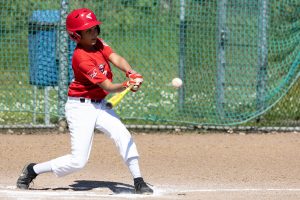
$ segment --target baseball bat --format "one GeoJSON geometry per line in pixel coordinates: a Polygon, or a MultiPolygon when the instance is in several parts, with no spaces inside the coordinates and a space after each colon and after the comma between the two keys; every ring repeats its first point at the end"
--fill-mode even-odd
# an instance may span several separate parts
{"type": "Polygon", "coordinates": [[[109,99],[108,100],[106,104],[106,107],[109,109],[111,109],[120,103],[120,102],[131,89],[134,86],[132,85],[131,85],[128,87],[123,91],[113,96],[109,99]]]}

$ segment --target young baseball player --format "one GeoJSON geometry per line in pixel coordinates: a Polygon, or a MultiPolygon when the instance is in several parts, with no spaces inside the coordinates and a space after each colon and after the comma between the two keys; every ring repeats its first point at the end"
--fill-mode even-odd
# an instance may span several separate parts
{"type": "Polygon", "coordinates": [[[31,182],[37,175],[48,172],[52,172],[59,177],[64,176],[82,169],[86,164],[90,154],[93,138],[95,128],[101,131],[114,141],[134,180],[134,184],[135,192],[139,194],[152,194],[153,190],[145,183],[142,177],[139,166],[137,148],[129,132],[113,110],[105,108],[105,98],[108,93],[121,92],[130,85],[134,85],[132,91],[137,92],[143,81],[142,75],[134,71],[125,59],[113,51],[102,39],[97,37],[100,33],[100,23],[92,11],[86,8],[81,8],[71,12],[67,17],[66,22],[66,28],[70,37],[77,43],[72,59],[72,66],[74,74],[74,81],[69,85],[68,98],[65,107],[65,111],[71,138],[71,153],[43,163],[31,163],[26,165],[17,181],[17,188],[24,189],[28,189],[31,182]],[[112,83],[113,77],[110,65],[110,62],[125,73],[128,80],[122,83],[112,83]]]}

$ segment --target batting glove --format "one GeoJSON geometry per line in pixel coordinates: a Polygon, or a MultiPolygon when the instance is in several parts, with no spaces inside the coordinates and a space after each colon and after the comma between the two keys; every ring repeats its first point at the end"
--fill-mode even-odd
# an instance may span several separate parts
{"type": "Polygon", "coordinates": [[[133,70],[130,70],[126,72],[126,77],[131,78],[129,79],[143,78],[142,75],[133,70]]]}
{"type": "Polygon", "coordinates": [[[136,92],[140,87],[143,81],[143,76],[135,71],[134,70],[130,70],[126,72],[126,77],[128,77],[129,78],[131,83],[130,84],[134,85],[132,89],[131,90],[131,91],[136,92]]]}
{"type": "Polygon", "coordinates": [[[122,84],[124,88],[126,88],[130,86],[130,85],[134,85],[133,86],[131,89],[132,92],[137,92],[141,85],[143,81],[143,79],[141,78],[137,78],[135,79],[131,79],[128,81],[123,82],[122,84]]]}

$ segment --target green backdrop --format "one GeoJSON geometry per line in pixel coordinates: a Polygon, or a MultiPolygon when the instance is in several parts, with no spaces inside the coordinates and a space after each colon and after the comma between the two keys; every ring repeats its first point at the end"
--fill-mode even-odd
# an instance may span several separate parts
{"type": "MultiPolygon", "coordinates": [[[[300,24],[300,2],[296,0],[129,0],[60,1],[36,0],[22,1],[18,0],[0,0],[0,73],[0,126],[25,125],[46,125],[56,124],[59,119],[64,118],[64,104],[66,99],[67,87],[73,77],[69,62],[75,44],[68,39],[64,26],[66,14],[75,8],[84,7],[92,9],[103,24],[101,28],[101,37],[118,53],[126,58],[136,71],[142,74],[145,80],[140,91],[128,95],[116,109],[119,115],[129,124],[179,125],[222,126],[235,125],[248,126],[299,127],[299,102],[300,24]],[[171,80],[179,76],[184,82],[183,87],[176,89],[171,86],[171,80]]],[[[125,80],[125,75],[114,69],[116,83],[125,80]]]]}

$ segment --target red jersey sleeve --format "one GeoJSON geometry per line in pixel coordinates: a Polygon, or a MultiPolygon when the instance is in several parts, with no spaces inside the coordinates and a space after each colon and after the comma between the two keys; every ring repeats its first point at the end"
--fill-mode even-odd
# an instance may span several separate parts
{"type": "Polygon", "coordinates": [[[80,62],[78,66],[78,70],[79,70],[82,77],[82,78],[87,79],[92,83],[94,84],[98,84],[101,83],[107,79],[107,77],[102,73],[101,73],[99,69],[93,62],[83,61],[84,62],[80,62]]]}

